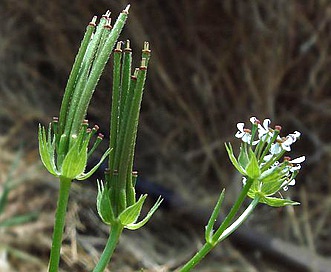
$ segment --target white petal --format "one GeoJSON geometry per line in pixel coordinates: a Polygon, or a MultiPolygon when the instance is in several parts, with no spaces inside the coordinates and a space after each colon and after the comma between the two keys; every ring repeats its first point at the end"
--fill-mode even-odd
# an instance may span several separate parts
{"type": "Polygon", "coordinates": [[[245,132],[238,131],[235,135],[235,137],[240,138],[242,138],[245,134],[245,132]]]}
{"type": "Polygon", "coordinates": [[[297,183],[296,182],[295,179],[292,179],[288,184],[288,185],[293,186],[297,183]]]}
{"type": "Polygon", "coordinates": [[[281,146],[284,150],[289,151],[291,151],[290,145],[288,145],[284,143],[282,144],[281,145],[281,146]]]}
{"type": "Polygon", "coordinates": [[[284,145],[288,145],[288,146],[292,144],[293,142],[294,144],[294,141],[292,137],[288,136],[289,137],[286,137],[285,141],[281,144],[284,145]]]}
{"type": "Polygon", "coordinates": [[[301,163],[305,161],[305,156],[300,156],[302,157],[299,157],[295,159],[289,161],[290,163],[297,164],[301,163]]]}
{"type": "Polygon", "coordinates": [[[271,122],[271,120],[269,119],[264,119],[263,124],[264,129],[268,131],[269,130],[269,126],[271,122]]]}
{"type": "Polygon", "coordinates": [[[239,131],[243,132],[244,128],[244,123],[237,123],[237,127],[239,131]]]}
{"type": "Polygon", "coordinates": [[[246,134],[242,137],[242,141],[248,143],[249,143],[251,139],[251,135],[247,133],[244,133],[246,134]]]}
{"type": "Polygon", "coordinates": [[[296,165],[291,167],[290,170],[292,172],[297,171],[301,169],[301,165],[299,164],[296,165]]]}
{"type": "Polygon", "coordinates": [[[276,143],[274,144],[272,144],[270,149],[270,153],[273,154],[279,154],[282,150],[281,146],[279,145],[281,144],[276,143]]]}
{"type": "Polygon", "coordinates": [[[249,119],[252,124],[255,124],[258,119],[257,118],[253,116],[254,117],[252,117],[249,119]]]}

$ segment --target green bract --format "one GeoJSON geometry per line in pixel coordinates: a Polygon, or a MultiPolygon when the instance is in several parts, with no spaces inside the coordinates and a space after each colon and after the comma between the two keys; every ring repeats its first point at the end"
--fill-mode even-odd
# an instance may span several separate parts
{"type": "MultiPolygon", "coordinates": [[[[52,124],[50,124],[48,130],[48,136],[46,136],[46,130],[44,126],[39,125],[39,134],[38,138],[39,142],[39,148],[41,159],[44,165],[49,172],[53,175],[57,177],[64,177],[68,179],[73,179],[82,180],[86,179],[92,175],[98,168],[103,161],[104,161],[111,150],[109,149],[106,151],[100,160],[91,170],[86,173],[85,172],[89,150],[88,152],[88,145],[92,134],[94,134],[94,130],[87,130],[85,125],[81,127],[81,131],[78,136],[72,136],[71,142],[72,146],[69,149],[63,160],[62,164],[59,168],[56,164],[56,153],[55,136],[52,132],[52,124]]],[[[98,136],[99,138],[102,136],[98,136]]]]}

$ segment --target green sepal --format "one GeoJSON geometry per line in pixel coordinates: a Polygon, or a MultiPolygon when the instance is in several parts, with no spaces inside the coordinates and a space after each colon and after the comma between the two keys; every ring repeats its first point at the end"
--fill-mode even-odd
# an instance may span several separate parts
{"type": "Polygon", "coordinates": [[[65,177],[69,179],[74,179],[81,175],[84,171],[87,163],[87,147],[88,141],[84,142],[82,147],[81,148],[81,143],[78,139],[70,149],[63,162],[61,170],[61,176],[65,177]]]}
{"type": "Polygon", "coordinates": [[[250,148],[249,152],[250,160],[245,170],[247,176],[253,179],[260,177],[261,173],[259,166],[258,161],[254,153],[250,148]]]}
{"type": "Polygon", "coordinates": [[[147,214],[145,218],[141,221],[137,223],[134,223],[126,225],[124,227],[131,230],[135,230],[140,228],[146,224],[158,208],[162,202],[164,200],[160,197],[159,197],[156,202],[147,214]]]}
{"type": "Polygon", "coordinates": [[[230,143],[225,143],[226,150],[228,154],[230,160],[234,166],[242,175],[246,176],[246,172],[245,171],[238,162],[233,153],[233,151],[232,147],[230,143]]]}
{"type": "Polygon", "coordinates": [[[119,216],[119,219],[122,225],[126,226],[127,225],[132,224],[136,222],[140,214],[142,207],[147,196],[147,194],[143,195],[141,195],[138,201],[134,204],[128,207],[123,211],[121,213],[119,216]]]}
{"type": "Polygon", "coordinates": [[[300,205],[300,203],[298,202],[287,199],[275,198],[277,197],[262,196],[259,202],[262,203],[269,205],[267,206],[276,207],[280,207],[287,206],[292,205],[290,206],[296,205],[300,205]]]}
{"type": "Polygon", "coordinates": [[[215,206],[211,216],[206,227],[205,228],[205,239],[207,243],[213,244],[213,239],[212,239],[214,231],[213,228],[218,217],[220,213],[220,209],[224,199],[225,193],[225,189],[223,189],[221,193],[215,206]]]}
{"type": "Polygon", "coordinates": [[[97,181],[98,188],[97,203],[97,210],[100,217],[105,224],[110,225],[114,222],[115,222],[115,217],[112,208],[110,198],[109,188],[105,188],[103,182],[98,180],[97,181]]]}
{"type": "Polygon", "coordinates": [[[39,124],[38,134],[39,150],[40,155],[42,163],[46,168],[52,175],[57,176],[59,175],[56,168],[54,160],[54,149],[55,147],[53,143],[49,142],[49,138],[47,141],[45,128],[39,124]]]}

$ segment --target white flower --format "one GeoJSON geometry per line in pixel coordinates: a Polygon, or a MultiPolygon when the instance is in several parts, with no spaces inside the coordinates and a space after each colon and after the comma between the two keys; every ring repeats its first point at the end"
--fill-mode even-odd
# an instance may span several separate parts
{"type": "Polygon", "coordinates": [[[283,190],[286,191],[288,190],[288,186],[294,186],[296,183],[295,179],[293,179],[289,181],[285,181],[282,185],[283,190]]]}
{"type": "Polygon", "coordinates": [[[272,137],[272,133],[269,126],[271,122],[270,119],[264,119],[263,124],[264,125],[258,124],[258,138],[264,141],[266,140],[267,136],[272,137]]]}
{"type": "Polygon", "coordinates": [[[255,117],[254,116],[250,118],[250,122],[253,124],[259,123],[259,120],[255,117]]]}
{"type": "Polygon", "coordinates": [[[297,171],[301,169],[301,167],[300,163],[304,162],[305,160],[305,156],[300,156],[302,157],[299,157],[295,159],[289,161],[290,165],[291,165],[290,170],[292,172],[297,171]]]}
{"type": "Polygon", "coordinates": [[[250,143],[251,139],[251,133],[250,135],[251,131],[249,129],[245,129],[244,127],[244,123],[237,123],[237,126],[238,130],[236,134],[235,133],[235,137],[240,138],[241,138],[243,142],[250,143]]]}
{"type": "Polygon", "coordinates": [[[289,151],[292,149],[290,147],[293,142],[293,138],[289,136],[288,136],[285,138],[277,137],[276,142],[271,145],[270,152],[272,154],[279,154],[279,153],[284,150],[289,151]]]}
{"type": "Polygon", "coordinates": [[[301,134],[300,132],[296,131],[292,133],[287,136],[288,137],[292,138],[293,143],[297,141],[296,140],[300,138],[301,134]]]}

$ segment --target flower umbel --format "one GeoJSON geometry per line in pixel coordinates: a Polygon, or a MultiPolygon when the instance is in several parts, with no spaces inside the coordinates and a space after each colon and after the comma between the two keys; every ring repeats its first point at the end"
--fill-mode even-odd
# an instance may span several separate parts
{"type": "Polygon", "coordinates": [[[238,131],[235,136],[242,139],[239,155],[237,159],[234,154],[230,143],[226,143],[226,149],[232,163],[235,167],[243,176],[243,184],[246,184],[246,179],[252,179],[253,182],[247,194],[252,199],[259,195],[259,202],[275,207],[290,205],[296,205],[300,203],[287,199],[280,198],[273,196],[281,190],[288,190],[288,186],[295,186],[295,178],[301,168],[301,164],[305,159],[305,155],[295,159],[288,157],[282,158],[285,153],[291,150],[291,145],[297,141],[300,137],[300,132],[296,131],[284,137],[280,137],[281,126],[270,127],[271,119],[265,119],[262,124],[255,116],[250,119],[252,125],[252,129],[244,129],[244,123],[237,123],[238,131]]]}

